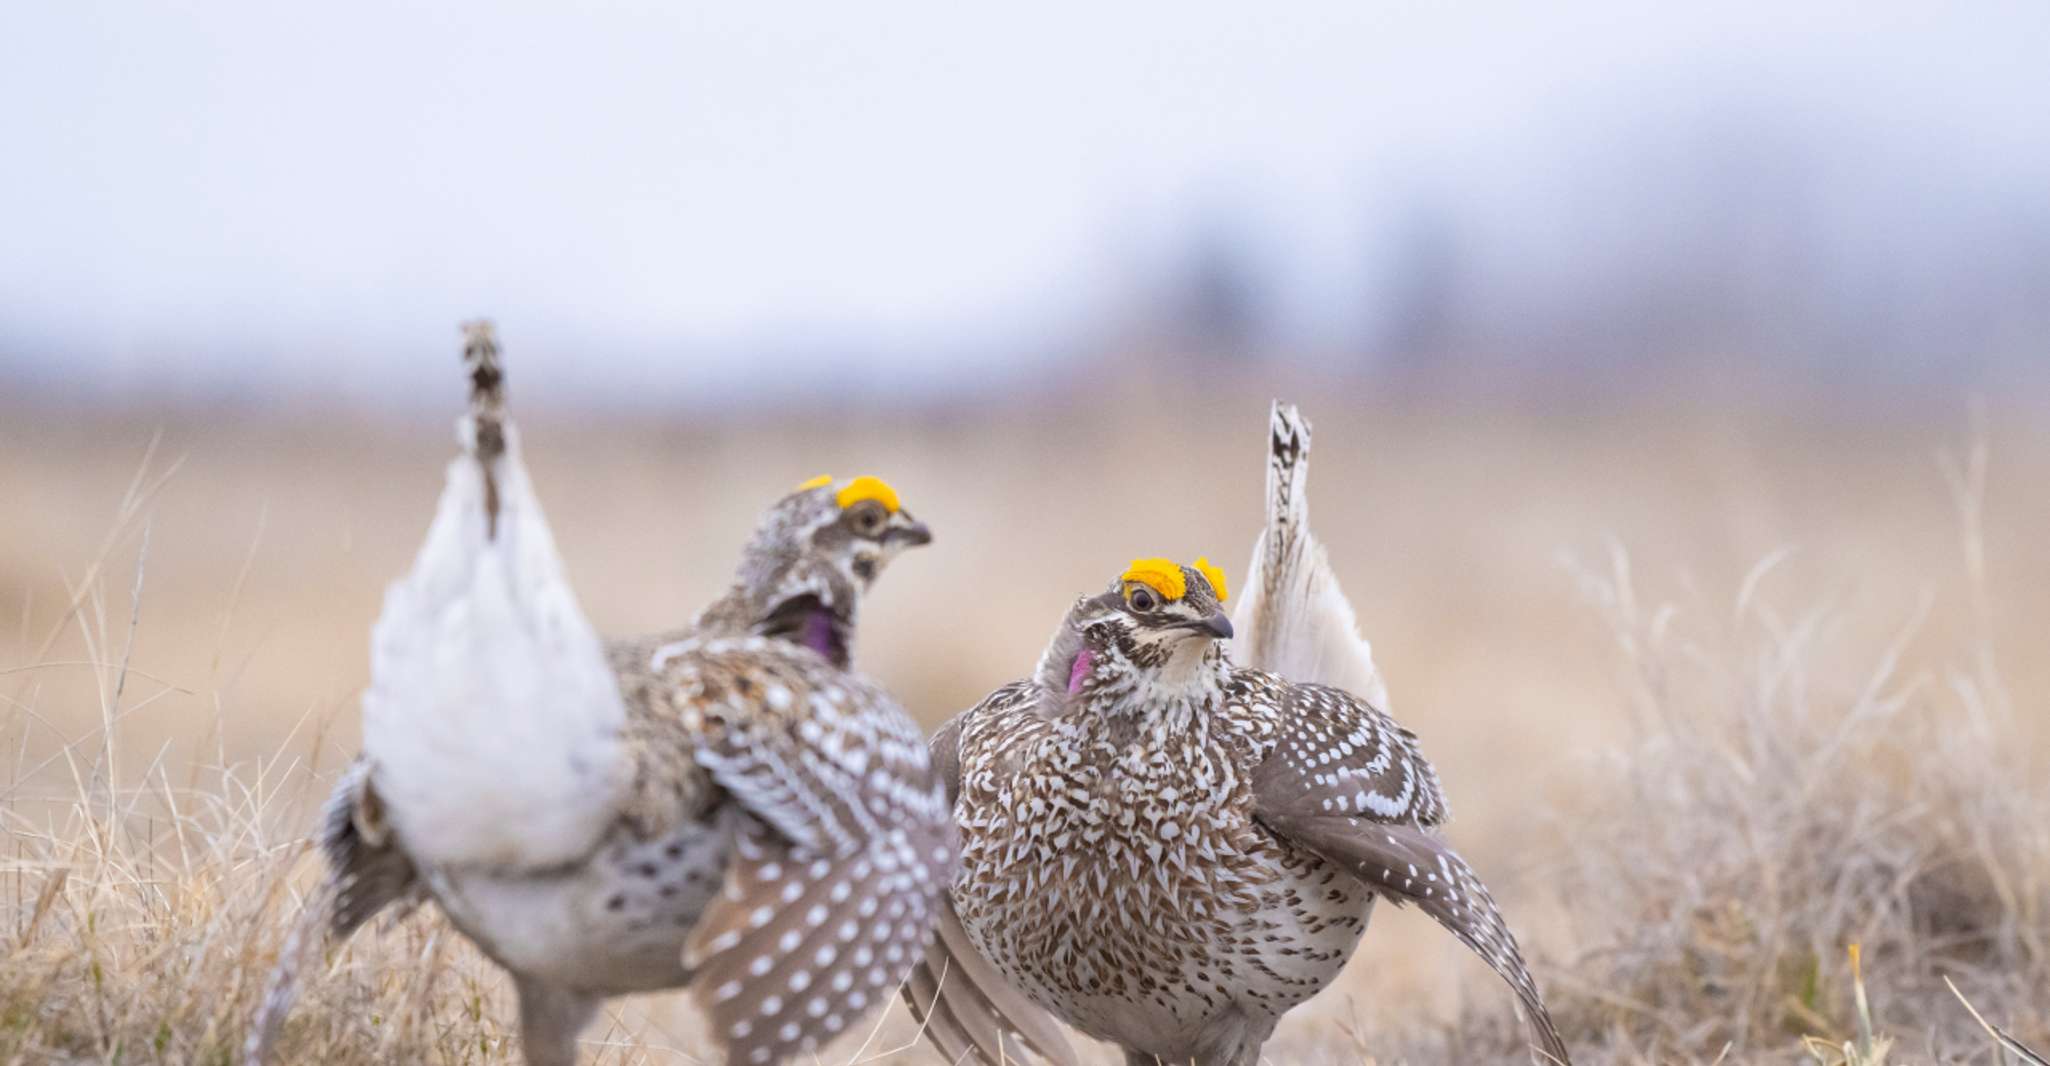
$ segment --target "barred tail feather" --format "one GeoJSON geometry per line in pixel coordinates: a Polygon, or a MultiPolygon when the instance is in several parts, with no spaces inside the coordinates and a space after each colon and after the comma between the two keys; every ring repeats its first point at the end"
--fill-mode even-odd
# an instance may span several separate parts
{"type": "Polygon", "coordinates": [[[488,536],[495,538],[500,502],[500,489],[491,467],[505,451],[505,408],[503,378],[494,326],[489,320],[477,320],[463,324],[465,340],[462,358],[471,383],[469,425],[476,455],[484,471],[485,512],[488,536]]]}
{"type": "Polygon", "coordinates": [[[1300,551],[1300,538],[1307,533],[1306,481],[1311,427],[1294,406],[1275,400],[1271,408],[1268,444],[1264,525],[1252,549],[1240,602],[1232,619],[1242,663],[1267,670],[1263,662],[1273,658],[1272,650],[1281,638],[1278,632],[1281,588],[1300,551]]]}

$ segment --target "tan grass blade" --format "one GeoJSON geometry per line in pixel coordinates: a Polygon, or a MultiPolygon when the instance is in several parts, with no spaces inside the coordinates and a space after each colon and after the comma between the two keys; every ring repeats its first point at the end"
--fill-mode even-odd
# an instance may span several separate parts
{"type": "Polygon", "coordinates": [[[2002,1049],[2019,1057],[2032,1066],[2050,1066],[2050,1060],[2022,1043],[2000,1028],[1989,1023],[1961,992],[1947,974],[1943,979],[1945,984],[1978,1024],[1987,1032],[2002,1049]]]}

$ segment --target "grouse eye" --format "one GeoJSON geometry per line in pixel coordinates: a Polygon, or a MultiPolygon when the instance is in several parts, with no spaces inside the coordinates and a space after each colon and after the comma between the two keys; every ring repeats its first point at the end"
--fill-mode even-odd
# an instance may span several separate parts
{"type": "Polygon", "coordinates": [[[1144,612],[1153,610],[1158,604],[1156,596],[1148,589],[1144,587],[1137,587],[1132,590],[1128,598],[1128,602],[1133,609],[1144,612]]]}
{"type": "Polygon", "coordinates": [[[856,532],[864,536],[874,537],[880,534],[886,522],[886,516],[882,508],[872,502],[865,502],[858,505],[850,516],[853,527],[856,532]]]}

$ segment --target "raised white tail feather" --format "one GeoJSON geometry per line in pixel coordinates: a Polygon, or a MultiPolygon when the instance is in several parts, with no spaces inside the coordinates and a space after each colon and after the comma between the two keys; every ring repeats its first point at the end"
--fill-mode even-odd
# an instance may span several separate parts
{"type": "Polygon", "coordinates": [[[560,864],[589,852],[614,816],[626,779],[623,702],[601,646],[568,585],[548,525],[523,466],[514,427],[505,425],[506,450],[491,462],[498,507],[495,536],[488,532],[485,475],[475,455],[475,425],[468,417],[460,425],[466,453],[451,463],[433,524],[409,574],[390,587],[372,638],[372,679],[364,700],[364,749],[396,834],[415,861],[430,865],[484,864],[528,869],[560,864]]]}
{"type": "Polygon", "coordinates": [[[1359,632],[1356,614],[1337,581],[1325,551],[1309,528],[1306,491],[1311,426],[1293,405],[1276,401],[1271,409],[1265,525],[1253,549],[1240,604],[1235,613],[1236,657],[1242,664],[1296,681],[1339,687],[1386,711],[1389,699],[1368,642],[1359,632]]]}

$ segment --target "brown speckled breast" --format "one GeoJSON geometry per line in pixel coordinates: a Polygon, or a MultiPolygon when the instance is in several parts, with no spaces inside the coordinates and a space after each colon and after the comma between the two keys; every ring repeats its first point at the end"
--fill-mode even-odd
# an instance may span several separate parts
{"type": "Polygon", "coordinates": [[[963,868],[952,897],[976,947],[1033,999],[1090,1035],[1134,1046],[1166,1047],[1233,1011],[1267,1024],[1324,986],[1340,969],[1363,933],[1371,898],[1358,880],[1270,833],[1252,818],[1251,775],[1274,745],[1276,711],[1260,702],[1235,699],[1182,730],[1118,730],[1086,712],[1051,721],[1030,709],[1031,689],[1019,684],[998,691],[962,723],[961,791],[955,812],[963,835],[963,868]]]}

